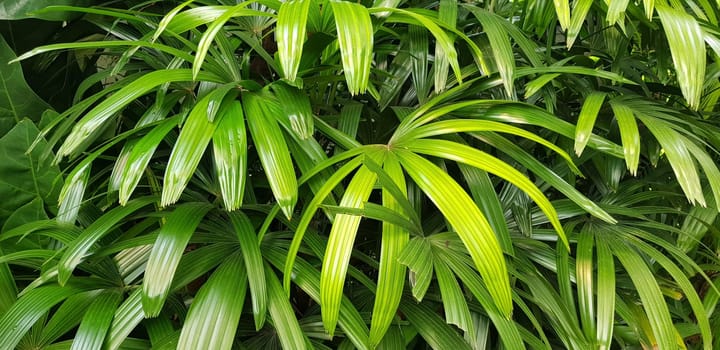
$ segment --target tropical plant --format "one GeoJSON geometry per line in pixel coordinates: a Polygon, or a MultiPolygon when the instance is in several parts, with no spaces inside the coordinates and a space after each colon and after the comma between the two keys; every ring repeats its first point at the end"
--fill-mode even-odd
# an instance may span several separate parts
{"type": "Polygon", "coordinates": [[[720,10],[710,1],[451,1],[226,0],[208,1],[58,1],[44,8],[28,0],[10,0],[0,8],[7,29],[0,31],[0,76],[0,147],[3,151],[0,216],[0,349],[88,349],[375,348],[496,349],[719,348],[720,318],[713,316],[720,297],[717,215],[720,198],[718,99],[720,95],[720,10]],[[40,22],[47,30],[35,33],[22,30],[40,22]]]}

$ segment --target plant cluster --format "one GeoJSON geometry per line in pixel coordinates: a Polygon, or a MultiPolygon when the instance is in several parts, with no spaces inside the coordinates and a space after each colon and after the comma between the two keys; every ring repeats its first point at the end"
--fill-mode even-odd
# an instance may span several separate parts
{"type": "Polygon", "coordinates": [[[720,319],[714,312],[720,300],[720,245],[717,219],[720,200],[720,114],[720,33],[718,4],[710,0],[619,0],[347,1],[335,0],[55,1],[5,0],[0,6],[0,199],[0,349],[423,349],[688,349],[720,349],[720,319]]]}

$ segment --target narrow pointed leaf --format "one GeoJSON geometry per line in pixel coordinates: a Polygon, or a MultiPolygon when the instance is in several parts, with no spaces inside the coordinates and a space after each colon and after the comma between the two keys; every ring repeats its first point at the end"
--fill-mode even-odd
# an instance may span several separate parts
{"type": "MultiPolygon", "coordinates": [[[[402,295],[405,282],[405,266],[398,260],[409,239],[409,232],[401,227],[388,222],[383,222],[377,287],[373,309],[370,333],[370,345],[374,346],[380,343],[396,314],[402,295]]],[[[404,174],[396,158],[389,154],[385,160],[384,169],[391,179],[400,189],[403,195],[407,196],[404,174]]],[[[399,211],[403,209],[391,193],[383,189],[382,196],[383,206],[389,209],[399,211]]]]}
{"type": "Polygon", "coordinates": [[[446,322],[455,325],[466,333],[469,333],[473,326],[472,320],[466,299],[455,276],[444,262],[440,260],[436,260],[434,265],[435,267],[435,272],[443,303],[446,322]]]}
{"type": "Polygon", "coordinates": [[[298,186],[295,171],[285,139],[276,119],[277,113],[277,106],[271,109],[268,101],[264,101],[263,96],[252,93],[244,93],[242,96],[247,123],[264,170],[267,176],[272,192],[282,211],[288,219],[292,217],[293,209],[297,201],[298,186]]]}
{"type": "Polygon", "coordinates": [[[165,223],[161,228],[150,254],[144,276],[142,302],[144,313],[149,317],[156,317],[161,311],[175,276],[175,272],[189,240],[197,226],[211,207],[204,203],[188,203],[179,206],[167,217],[165,223]]]}
{"type": "Polygon", "coordinates": [[[304,43],[306,36],[306,26],[311,0],[291,0],[283,3],[278,11],[278,16],[275,29],[275,38],[278,48],[278,55],[284,78],[290,81],[295,81],[302,56],[304,43]]]}
{"type": "Polygon", "coordinates": [[[657,342],[656,346],[661,349],[670,349],[676,347],[676,331],[671,318],[668,308],[656,279],[641,256],[624,242],[614,239],[611,242],[611,248],[622,264],[630,277],[638,292],[648,318],[654,336],[657,342]]]}
{"type": "Polygon", "coordinates": [[[620,103],[611,103],[611,106],[614,112],[620,131],[625,158],[628,169],[632,175],[636,175],[639,163],[640,151],[640,137],[636,120],[631,109],[628,107],[620,103]]]}
{"type": "MultiPolygon", "coordinates": [[[[147,93],[158,86],[168,82],[191,81],[193,77],[191,71],[187,69],[169,69],[167,70],[158,70],[145,75],[128,84],[108,98],[100,103],[86,114],[81,120],[77,122],[61,147],[58,151],[58,157],[68,156],[77,152],[84,146],[86,146],[98,136],[98,132],[103,129],[103,126],[124,107],[139,97],[147,93]]],[[[220,82],[220,79],[211,74],[201,74],[198,79],[220,82]]]]}
{"type": "Polygon", "coordinates": [[[706,59],[706,50],[704,38],[704,33],[696,19],[683,11],[674,9],[663,5],[656,8],[664,28],[672,56],[680,88],[690,107],[695,110],[699,108],[705,79],[706,59]]]}
{"type": "Polygon", "coordinates": [[[163,187],[161,205],[166,206],[170,205],[178,201],[188,183],[195,172],[196,168],[200,162],[213,135],[217,126],[220,121],[209,121],[207,115],[209,104],[212,98],[212,94],[208,94],[198,102],[191,111],[183,125],[179,136],[174,146],[167,164],[163,181],[163,187]]]}
{"type": "Polygon", "coordinates": [[[268,309],[275,329],[283,349],[293,349],[302,350],[308,348],[308,341],[300,327],[294,311],[280,283],[275,274],[270,267],[266,265],[266,273],[268,284],[268,309]]]}
{"type": "Polygon", "coordinates": [[[456,331],[447,324],[432,310],[423,304],[416,304],[406,301],[401,304],[401,309],[413,326],[428,344],[434,349],[470,349],[470,347],[456,331]]]}
{"type": "Polygon", "coordinates": [[[76,167],[67,178],[60,193],[58,215],[56,219],[59,223],[66,224],[74,224],[77,218],[82,202],[89,178],[92,165],[91,161],[84,164],[84,165],[76,167]]]}
{"type": "Polygon", "coordinates": [[[106,335],[108,331],[117,306],[121,300],[121,295],[116,291],[108,290],[99,294],[88,308],[74,338],[72,345],[71,350],[90,350],[102,348],[106,335]]]}
{"type": "MultiPolygon", "coordinates": [[[[465,6],[465,8],[470,10],[473,14],[481,23],[490,43],[497,68],[502,79],[508,96],[514,96],[514,87],[515,59],[508,34],[501,22],[506,20],[493,13],[478,7],[465,6]]],[[[554,0],[559,1],[566,2],[561,0],[554,0]]]]}
{"type": "Polygon", "coordinates": [[[595,308],[595,288],[593,269],[593,248],[594,238],[591,232],[581,231],[578,236],[578,240],[576,262],[576,280],[578,292],[578,307],[583,329],[585,334],[588,339],[592,339],[596,333],[595,323],[596,319],[595,308]]]}
{"type": "Polygon", "coordinates": [[[80,291],[80,290],[68,286],[64,287],[56,286],[45,286],[32,290],[19,299],[7,312],[0,317],[0,349],[15,349],[20,341],[37,321],[56,304],[80,291]]]}
{"type": "Polygon", "coordinates": [[[597,326],[596,341],[599,346],[603,346],[609,349],[611,346],[615,322],[615,297],[616,293],[615,286],[615,267],[614,258],[610,249],[607,243],[601,239],[596,239],[597,261],[597,317],[596,315],[597,326]]]}
{"type": "Polygon", "coordinates": [[[180,121],[180,117],[174,117],[167,120],[156,127],[134,144],[128,153],[127,160],[124,167],[119,173],[120,180],[119,189],[119,204],[126,205],[136,187],[150,162],[155,151],[170,130],[177,126],[180,121]]]}
{"type": "Polygon", "coordinates": [[[398,257],[398,262],[409,267],[409,282],[412,289],[412,293],[417,301],[422,301],[428,289],[432,279],[434,268],[432,251],[430,246],[426,240],[418,238],[414,238],[407,243],[405,247],[400,253],[398,257]]]}
{"type": "Polygon", "coordinates": [[[239,209],[243,202],[247,172],[247,156],[248,144],[244,116],[242,106],[239,101],[231,101],[220,111],[221,116],[216,129],[212,136],[214,163],[223,200],[226,210],[231,211],[239,209]]]}
{"type": "Polygon", "coordinates": [[[260,330],[264,324],[267,311],[267,286],[263,264],[263,260],[258,237],[252,224],[245,214],[239,211],[229,213],[229,214],[241,247],[251,294],[253,315],[255,320],[255,326],[256,330],[260,330]]]}
{"type": "Polygon", "coordinates": [[[435,204],[456,231],[466,246],[488,289],[502,313],[509,317],[512,311],[512,300],[507,269],[501,248],[498,241],[487,220],[464,190],[446,173],[425,159],[408,151],[397,150],[396,153],[406,171],[423,191],[435,204]]]}
{"type": "Polygon", "coordinates": [[[374,32],[369,13],[365,7],[359,4],[346,1],[340,1],[334,0],[330,2],[334,15],[336,25],[344,72],[350,93],[354,95],[364,93],[367,89],[370,76],[370,70],[372,62],[374,32]]]}
{"type": "Polygon", "coordinates": [[[579,115],[575,131],[575,144],[574,148],[577,155],[580,156],[588,142],[592,133],[595,123],[597,117],[603,102],[605,98],[606,94],[601,92],[594,92],[586,97],[579,115]]]}
{"type": "Polygon", "coordinates": [[[571,21],[568,27],[567,38],[567,45],[568,49],[572,47],[579,34],[583,24],[589,11],[592,6],[594,0],[577,0],[574,2],[571,21]]]}
{"type": "MultiPolygon", "coordinates": [[[[322,312],[323,323],[327,332],[332,336],[335,330],[342,298],[346,275],[350,257],[354,244],[355,237],[362,217],[356,215],[338,214],[335,218],[330,233],[325,255],[323,259],[320,283],[322,312]]],[[[363,208],[363,203],[367,201],[376,181],[376,175],[363,165],[357,172],[349,184],[339,206],[354,208],[363,208]]]]}
{"type": "Polygon", "coordinates": [[[314,128],[314,119],[309,98],[303,91],[297,88],[278,83],[272,85],[273,90],[280,101],[282,101],[282,111],[283,117],[288,119],[292,130],[300,139],[307,139],[313,136],[314,128]]]}
{"type": "Polygon", "coordinates": [[[146,197],[130,201],[126,206],[114,208],[103,215],[86,228],[74,241],[69,244],[66,251],[61,258],[58,264],[58,280],[61,285],[64,285],[70,277],[76,266],[85,259],[93,246],[96,242],[110,231],[118,222],[139,209],[149,204],[156,202],[156,198],[152,197],[146,197]]]}
{"type": "Polygon", "coordinates": [[[243,307],[247,285],[247,276],[243,265],[243,261],[239,254],[233,254],[220,265],[203,285],[196,295],[191,305],[181,331],[177,349],[187,350],[202,349],[230,350],[232,347],[243,307]]]}

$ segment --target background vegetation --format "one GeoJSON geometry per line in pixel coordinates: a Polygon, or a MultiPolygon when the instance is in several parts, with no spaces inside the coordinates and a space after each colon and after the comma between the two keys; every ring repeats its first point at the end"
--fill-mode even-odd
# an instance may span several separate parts
{"type": "Polygon", "coordinates": [[[0,349],[330,349],[467,349],[718,349],[720,320],[714,313],[720,297],[718,206],[720,199],[718,100],[720,96],[720,5],[712,0],[424,1],[251,0],[179,1],[4,0],[0,6],[0,349]]]}

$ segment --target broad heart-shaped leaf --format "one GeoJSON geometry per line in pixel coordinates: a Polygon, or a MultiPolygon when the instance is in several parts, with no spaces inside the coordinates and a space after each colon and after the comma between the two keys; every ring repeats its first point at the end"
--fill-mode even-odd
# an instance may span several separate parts
{"type": "Polygon", "coordinates": [[[51,164],[48,159],[43,160],[41,156],[48,146],[43,139],[34,147],[30,153],[26,154],[31,145],[37,138],[39,131],[30,120],[25,119],[20,122],[0,139],[0,155],[4,159],[0,164],[0,197],[2,201],[0,205],[0,227],[4,226],[6,221],[16,212],[32,202],[37,201],[52,208],[56,205],[61,185],[62,179],[59,168],[51,164]]]}
{"type": "Polygon", "coordinates": [[[288,147],[280,127],[277,122],[276,117],[279,107],[276,103],[269,101],[267,96],[248,92],[242,94],[246,119],[259,157],[274,196],[286,217],[291,218],[293,210],[298,198],[298,188],[296,175],[288,147]]]}
{"type": "Polygon", "coordinates": [[[210,204],[202,203],[187,203],[179,206],[167,217],[153,246],[145,271],[143,282],[143,294],[142,303],[145,314],[149,317],[156,317],[161,311],[171,286],[178,265],[185,251],[188,242],[198,225],[205,215],[211,208],[210,204]]]}
{"type": "Polygon", "coordinates": [[[680,87],[685,98],[692,109],[697,109],[700,104],[705,79],[706,59],[706,50],[704,38],[705,34],[695,18],[683,11],[659,4],[656,8],[662,22],[672,56],[680,87]]]}
{"type": "Polygon", "coordinates": [[[359,4],[346,1],[334,0],[330,2],[334,15],[336,25],[344,72],[350,93],[354,95],[364,93],[368,86],[372,61],[374,36],[374,32],[371,20],[367,8],[359,4]]]}
{"type": "Polygon", "coordinates": [[[121,300],[121,294],[113,290],[108,290],[99,294],[88,308],[74,338],[71,350],[89,350],[102,348],[105,336],[107,334],[117,306],[121,300]]]}
{"type": "Polygon", "coordinates": [[[90,0],[46,0],[42,1],[28,0],[4,0],[0,2],[0,20],[15,20],[29,18],[39,18],[49,20],[64,20],[70,18],[70,14],[63,12],[46,12],[42,14],[34,14],[35,11],[41,10],[49,6],[86,6],[92,3],[90,0]]]}
{"type": "Polygon", "coordinates": [[[275,36],[278,48],[278,55],[283,74],[285,79],[295,82],[302,55],[303,47],[306,35],[306,27],[309,9],[312,0],[291,0],[283,2],[278,12],[278,16],[275,31],[275,36]]]}
{"type": "Polygon", "coordinates": [[[397,149],[393,151],[398,157],[403,167],[414,181],[437,207],[456,232],[466,246],[488,289],[500,311],[508,317],[512,312],[512,299],[508,272],[499,242],[487,220],[469,196],[452,177],[429,161],[409,151],[397,149]]]}
{"type": "Polygon", "coordinates": [[[240,254],[233,254],[217,268],[196,295],[183,325],[177,349],[189,350],[202,349],[216,349],[220,350],[231,349],[234,341],[234,335],[238,328],[238,323],[242,310],[247,288],[247,275],[240,254]]]}
{"type": "MultiPolygon", "coordinates": [[[[1,136],[8,132],[15,124],[20,122],[23,118],[29,118],[35,121],[39,121],[42,114],[45,110],[51,108],[42,99],[35,94],[25,81],[20,63],[7,64],[16,57],[14,53],[2,36],[0,37],[0,135],[1,136]]],[[[0,17],[2,17],[3,6],[6,6],[6,0],[0,3],[0,17]]]]}
{"type": "MultiPolygon", "coordinates": [[[[320,284],[321,293],[320,300],[323,323],[327,332],[332,336],[335,330],[343,294],[343,288],[351,254],[361,217],[356,215],[337,214],[333,223],[322,265],[320,284]]],[[[378,176],[363,165],[355,175],[348,186],[340,203],[340,207],[361,208],[368,199],[378,176]]]]}
{"type": "Polygon", "coordinates": [[[242,105],[238,100],[223,105],[217,127],[212,137],[213,147],[214,163],[225,208],[229,211],[237,210],[242,205],[247,173],[247,137],[242,105]]]}

